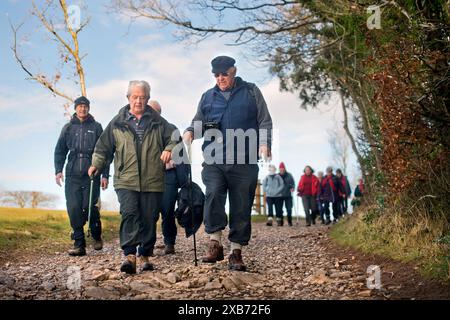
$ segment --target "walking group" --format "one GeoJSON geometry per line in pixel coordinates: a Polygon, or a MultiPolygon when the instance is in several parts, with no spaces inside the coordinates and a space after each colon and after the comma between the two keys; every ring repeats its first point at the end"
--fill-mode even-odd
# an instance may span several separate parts
{"type": "MultiPolygon", "coordinates": [[[[348,214],[348,200],[351,195],[351,188],[348,179],[343,173],[341,169],[337,169],[334,175],[332,167],[327,167],[324,174],[321,170],[315,175],[312,167],[307,165],[304,170],[297,187],[297,196],[301,197],[306,219],[306,226],[316,225],[316,219],[320,218],[322,224],[328,225],[333,222],[336,223],[339,219],[348,214]],[[331,221],[331,213],[334,217],[331,221]]],[[[273,164],[269,165],[269,173],[264,179],[262,183],[268,209],[268,219],[266,225],[273,226],[274,208],[275,208],[276,221],[278,226],[283,226],[284,222],[284,209],[286,209],[288,226],[292,226],[292,209],[293,205],[292,192],[294,192],[295,184],[293,176],[286,171],[285,163],[281,162],[279,166],[279,174],[276,173],[276,168],[273,164]]],[[[355,196],[352,200],[351,204],[355,206],[360,204],[364,188],[362,179],[360,179],[358,185],[355,190],[355,196]]]]}
{"type": "Polygon", "coordinates": [[[205,263],[214,263],[224,259],[224,242],[222,231],[229,226],[229,269],[241,271],[247,270],[241,253],[251,238],[251,213],[257,182],[259,168],[257,162],[258,158],[270,159],[271,155],[271,142],[272,120],[261,92],[257,86],[238,77],[234,58],[219,55],[211,63],[216,85],[202,95],[191,125],[184,132],[182,137],[176,127],[161,116],[161,107],[158,102],[150,99],[150,84],[145,81],[130,81],[127,93],[128,104],[120,109],[103,131],[101,126],[90,113],[90,101],[85,97],[76,98],[74,105],[75,112],[70,122],[63,127],[55,149],[55,179],[59,186],[64,181],[63,168],[67,158],[65,170],[65,195],[74,246],[68,253],[73,256],[82,256],[86,254],[85,225],[88,220],[95,250],[103,250],[102,229],[99,208],[100,188],[107,189],[109,182],[109,167],[114,162],[114,186],[120,206],[121,221],[119,235],[124,257],[120,270],[129,274],[137,273],[137,262],[142,271],[154,270],[154,265],[151,260],[157,236],[156,225],[161,214],[162,226],[166,254],[174,254],[177,231],[174,213],[179,188],[186,184],[191,170],[189,163],[185,161],[185,150],[183,142],[188,145],[195,139],[204,138],[202,180],[206,187],[204,204],[203,221],[209,240],[207,254],[201,259],[205,263]],[[229,199],[229,217],[225,211],[227,195],[229,199]],[[237,133],[230,137],[230,130],[237,133]]]}

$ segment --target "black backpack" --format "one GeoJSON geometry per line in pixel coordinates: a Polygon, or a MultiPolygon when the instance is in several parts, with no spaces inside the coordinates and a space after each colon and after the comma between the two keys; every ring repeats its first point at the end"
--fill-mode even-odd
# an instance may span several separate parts
{"type": "Polygon", "coordinates": [[[178,194],[177,199],[177,208],[175,211],[175,216],[179,225],[185,229],[186,235],[187,238],[194,234],[198,230],[201,225],[203,221],[203,212],[205,199],[205,195],[201,189],[196,183],[192,182],[191,185],[188,181],[186,184],[182,186],[178,194]],[[192,188],[192,209],[190,206],[190,194],[192,188]]]}

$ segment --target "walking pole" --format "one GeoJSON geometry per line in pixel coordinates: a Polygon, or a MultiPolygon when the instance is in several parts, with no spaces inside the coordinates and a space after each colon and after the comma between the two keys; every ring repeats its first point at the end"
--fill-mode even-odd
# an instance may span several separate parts
{"type": "Polygon", "coordinates": [[[90,183],[89,200],[88,217],[88,226],[87,237],[90,237],[91,233],[91,227],[90,223],[91,219],[92,203],[93,193],[93,189],[94,177],[92,176],[90,176],[90,183]]]}
{"type": "Polygon", "coordinates": [[[197,259],[196,238],[196,232],[194,231],[195,227],[195,220],[193,204],[192,193],[192,160],[191,145],[189,144],[188,143],[187,148],[189,161],[190,165],[190,169],[188,174],[189,188],[188,198],[190,210],[192,211],[192,226],[194,233],[193,231],[194,252],[194,265],[198,267],[197,259]]]}
{"type": "Polygon", "coordinates": [[[296,199],[296,222],[298,226],[299,220],[299,216],[298,201],[299,197],[297,194],[296,199]]]}

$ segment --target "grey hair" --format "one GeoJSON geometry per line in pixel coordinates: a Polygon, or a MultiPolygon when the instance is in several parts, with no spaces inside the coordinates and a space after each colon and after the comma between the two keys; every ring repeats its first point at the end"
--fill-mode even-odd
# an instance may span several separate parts
{"type": "Polygon", "coordinates": [[[162,108],[160,103],[156,100],[150,100],[148,103],[150,106],[151,107],[160,114],[162,113],[162,108]]]}
{"type": "Polygon", "coordinates": [[[326,169],[326,172],[330,171],[333,172],[333,168],[330,166],[329,165],[326,169]]]}
{"type": "Polygon", "coordinates": [[[324,173],[323,171],[318,171],[317,175],[319,176],[322,175],[323,177],[324,173]]]}
{"type": "Polygon", "coordinates": [[[151,88],[148,82],[143,80],[132,80],[134,81],[130,81],[128,86],[127,97],[129,97],[131,93],[132,88],[137,87],[141,87],[143,88],[147,98],[150,98],[150,94],[151,88]]]}

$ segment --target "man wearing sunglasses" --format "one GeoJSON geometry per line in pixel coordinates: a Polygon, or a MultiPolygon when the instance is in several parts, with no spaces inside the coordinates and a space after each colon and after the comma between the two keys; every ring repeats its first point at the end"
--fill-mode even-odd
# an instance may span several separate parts
{"type": "Polygon", "coordinates": [[[251,237],[251,210],[253,203],[259,170],[257,162],[258,156],[268,159],[271,155],[270,149],[271,143],[272,120],[261,92],[256,85],[245,81],[241,78],[236,76],[237,70],[234,59],[226,56],[218,56],[211,61],[212,71],[217,84],[202,95],[198,108],[191,125],[185,132],[183,138],[186,143],[191,143],[193,139],[205,138],[202,149],[205,161],[202,165],[202,180],[206,187],[206,196],[204,210],[204,218],[205,230],[210,239],[207,255],[201,260],[206,263],[214,263],[224,259],[222,240],[222,232],[228,224],[228,218],[225,211],[225,205],[228,194],[229,198],[229,239],[231,243],[229,261],[229,270],[245,271],[246,267],[242,258],[242,248],[247,245],[251,237]],[[202,130],[197,130],[199,122],[202,124],[202,130]],[[214,149],[213,153],[207,153],[214,149]],[[230,132],[235,134],[230,136],[230,132]]]}

